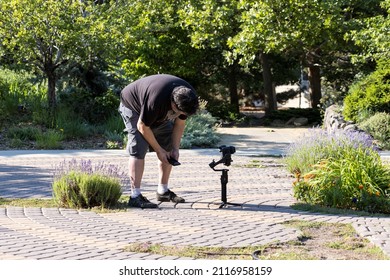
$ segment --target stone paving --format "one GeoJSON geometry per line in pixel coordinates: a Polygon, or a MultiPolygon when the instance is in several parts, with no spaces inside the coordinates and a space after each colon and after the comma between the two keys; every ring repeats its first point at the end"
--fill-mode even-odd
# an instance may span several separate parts
{"type": "MultiPolygon", "coordinates": [[[[0,259],[55,260],[118,260],[136,259],[141,260],[179,259],[186,258],[129,252],[123,251],[126,246],[135,242],[148,242],[169,245],[215,246],[230,247],[265,244],[276,241],[287,241],[295,239],[301,234],[298,230],[283,226],[283,222],[296,219],[300,220],[351,223],[360,235],[365,236],[390,256],[390,217],[363,217],[348,215],[328,215],[296,211],[289,207],[294,201],[291,188],[293,180],[276,157],[254,157],[242,151],[232,155],[233,162],[229,168],[229,181],[227,185],[228,201],[241,206],[229,205],[220,209],[221,197],[220,172],[215,172],[209,167],[209,163],[220,158],[218,150],[199,149],[201,150],[182,150],[180,160],[182,165],[174,168],[171,178],[171,189],[187,199],[185,204],[161,203],[158,209],[129,209],[123,212],[98,214],[94,212],[83,210],[79,211],[71,209],[10,207],[0,208],[0,259]],[[244,166],[254,160],[260,161],[262,168],[249,168],[244,166]]],[[[2,151],[0,155],[0,198],[20,197],[51,198],[52,168],[63,160],[78,159],[91,159],[94,164],[101,161],[117,164],[126,171],[128,157],[124,151],[36,151],[10,152],[2,151]]],[[[155,154],[148,154],[142,188],[144,195],[154,202],[157,176],[155,154]]],[[[126,195],[130,187],[124,186],[126,195]]],[[[219,164],[217,167],[227,168],[219,164]]]]}

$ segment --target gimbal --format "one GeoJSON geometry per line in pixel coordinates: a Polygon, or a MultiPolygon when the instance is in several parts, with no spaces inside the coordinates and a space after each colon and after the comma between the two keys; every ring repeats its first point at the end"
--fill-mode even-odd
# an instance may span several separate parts
{"type": "Polygon", "coordinates": [[[221,169],[215,169],[216,166],[220,164],[224,164],[226,166],[230,166],[231,162],[232,162],[231,155],[235,153],[236,149],[232,146],[226,146],[224,145],[219,147],[219,149],[222,154],[222,156],[220,160],[216,162],[214,160],[208,165],[215,171],[221,171],[222,173],[220,180],[221,182],[221,200],[222,202],[219,208],[222,208],[228,205],[241,206],[241,204],[239,204],[231,203],[227,202],[227,190],[228,176],[228,172],[229,170],[225,168],[221,169]]]}

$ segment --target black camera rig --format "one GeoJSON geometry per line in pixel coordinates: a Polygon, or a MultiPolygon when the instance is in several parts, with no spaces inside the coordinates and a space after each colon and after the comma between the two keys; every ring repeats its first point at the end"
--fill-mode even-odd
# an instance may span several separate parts
{"type": "Polygon", "coordinates": [[[221,169],[215,169],[216,165],[222,164],[226,166],[230,166],[232,161],[231,155],[235,153],[236,151],[235,147],[233,146],[228,146],[224,145],[219,147],[219,151],[223,154],[222,155],[221,159],[217,162],[213,160],[209,165],[214,171],[220,171],[222,172],[221,179],[221,198],[222,202],[219,208],[220,208],[224,207],[228,205],[241,206],[241,204],[229,203],[227,201],[227,190],[228,176],[228,172],[229,170],[225,168],[221,169]]]}

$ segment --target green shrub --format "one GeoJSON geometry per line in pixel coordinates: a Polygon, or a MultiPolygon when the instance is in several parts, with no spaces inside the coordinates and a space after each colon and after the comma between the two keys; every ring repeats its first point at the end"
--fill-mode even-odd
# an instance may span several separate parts
{"type": "Polygon", "coordinates": [[[216,134],[215,130],[215,126],[216,120],[212,115],[203,109],[197,114],[192,116],[186,121],[186,125],[182,140],[181,141],[181,148],[187,149],[194,147],[213,147],[220,141],[220,137],[216,134]]]}
{"type": "Polygon", "coordinates": [[[37,107],[41,106],[41,102],[46,100],[46,84],[37,84],[33,82],[34,76],[31,74],[24,71],[14,71],[0,68],[0,107],[4,114],[5,115],[13,115],[21,113],[20,110],[20,104],[29,113],[34,111],[37,107]]]}
{"type": "Polygon", "coordinates": [[[64,138],[69,140],[72,139],[82,139],[92,135],[92,131],[91,126],[84,121],[79,117],[74,115],[70,110],[62,107],[58,111],[56,124],[58,129],[63,133],[64,138]]]}
{"type": "Polygon", "coordinates": [[[51,129],[44,132],[38,133],[36,137],[36,147],[40,149],[57,149],[61,148],[61,142],[63,138],[63,134],[59,132],[51,129]]]}
{"type": "Polygon", "coordinates": [[[9,143],[10,147],[18,149],[23,147],[24,145],[24,141],[21,140],[16,138],[12,138],[14,139],[11,139],[9,143]]]}
{"type": "Polygon", "coordinates": [[[106,131],[120,134],[121,133],[123,133],[123,131],[125,128],[122,118],[119,113],[116,112],[118,111],[114,111],[112,115],[104,122],[104,129],[105,133],[106,131]]]}
{"type": "Polygon", "coordinates": [[[123,147],[124,147],[125,137],[126,136],[122,133],[118,133],[114,132],[106,131],[104,135],[105,135],[106,139],[107,139],[105,143],[107,149],[119,149],[123,147]]]}
{"type": "Polygon", "coordinates": [[[13,126],[9,128],[6,133],[7,138],[14,139],[19,139],[23,141],[29,140],[31,141],[35,141],[40,132],[41,131],[37,128],[32,126],[21,127],[15,126],[13,126]]]}
{"type": "Polygon", "coordinates": [[[219,100],[213,100],[213,101],[207,104],[207,110],[211,115],[215,117],[219,120],[230,122],[233,122],[237,124],[243,123],[247,121],[247,117],[243,114],[234,110],[234,106],[227,102],[219,100]]]}
{"type": "Polygon", "coordinates": [[[390,169],[382,163],[379,155],[375,151],[366,149],[349,147],[343,153],[343,157],[326,159],[314,165],[312,170],[303,176],[299,176],[294,184],[294,196],[299,200],[312,204],[329,207],[349,209],[379,213],[390,213],[390,169]]]}
{"type": "Polygon", "coordinates": [[[344,107],[343,114],[345,119],[354,121],[356,123],[364,121],[363,116],[368,112],[374,114],[377,112],[385,112],[390,113],[390,67],[388,62],[380,64],[375,72],[374,72],[363,79],[351,86],[350,90],[344,101],[344,107]]]}
{"type": "Polygon", "coordinates": [[[371,136],[361,132],[340,130],[329,132],[319,128],[310,129],[296,141],[294,143],[290,144],[286,151],[286,155],[284,161],[286,164],[288,171],[294,174],[303,174],[311,171],[313,165],[325,159],[342,157],[344,150],[350,147],[358,148],[359,147],[363,147],[366,149],[374,149],[373,140],[371,136]]]}
{"type": "Polygon", "coordinates": [[[69,93],[64,93],[60,94],[60,104],[67,108],[71,108],[74,114],[91,124],[98,124],[105,120],[109,119],[112,114],[117,113],[117,109],[119,106],[119,96],[114,93],[110,90],[105,93],[101,96],[95,96],[94,93],[89,91],[85,89],[75,88],[69,93]]]}
{"type": "Polygon", "coordinates": [[[102,163],[93,166],[91,161],[82,160],[79,162],[74,160],[67,162],[63,162],[55,168],[53,187],[53,198],[60,207],[75,208],[86,208],[99,207],[106,208],[114,206],[118,201],[122,194],[121,181],[123,175],[116,166],[102,163]]]}
{"type": "Polygon", "coordinates": [[[294,183],[294,196],[299,200],[307,203],[316,205],[374,212],[390,213],[390,168],[384,164],[372,143],[372,138],[365,133],[341,130],[331,133],[317,129],[313,129],[310,135],[306,135],[290,146],[285,160],[288,170],[295,175],[296,179],[294,183]]]}
{"type": "Polygon", "coordinates": [[[376,114],[359,124],[359,127],[363,130],[367,132],[371,135],[372,135],[374,139],[378,141],[378,146],[382,149],[390,150],[390,114],[388,113],[376,113],[376,114]]]}

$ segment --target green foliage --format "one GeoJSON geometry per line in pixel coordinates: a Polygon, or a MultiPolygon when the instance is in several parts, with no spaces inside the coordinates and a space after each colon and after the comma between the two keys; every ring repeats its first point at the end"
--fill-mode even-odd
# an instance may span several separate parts
{"type": "Polygon", "coordinates": [[[240,32],[230,38],[228,43],[232,50],[228,55],[231,58],[239,57],[242,64],[249,65],[255,58],[260,49],[267,53],[298,52],[306,56],[308,50],[313,50],[320,47],[322,50],[335,48],[334,42],[345,25],[342,10],[343,1],[321,1],[299,0],[286,1],[282,0],[275,0],[251,1],[239,1],[239,7],[242,11],[240,16],[241,26],[240,32]]]}
{"type": "Polygon", "coordinates": [[[390,39],[388,35],[390,23],[390,19],[388,15],[390,14],[390,0],[384,0],[380,1],[365,1],[368,2],[375,2],[380,3],[381,9],[379,8],[375,11],[371,11],[371,16],[366,18],[358,18],[354,21],[361,27],[352,31],[348,35],[358,46],[362,47],[362,51],[358,53],[359,54],[354,57],[361,60],[374,59],[379,60],[384,58],[388,60],[390,57],[390,39]]]}
{"type": "Polygon", "coordinates": [[[352,86],[349,93],[345,99],[343,114],[346,119],[356,122],[360,122],[364,120],[361,115],[368,111],[372,114],[379,112],[385,112],[390,113],[390,67],[388,61],[383,61],[378,66],[376,71],[357,82],[352,86]]]}
{"type": "Polygon", "coordinates": [[[103,208],[115,205],[118,201],[122,193],[120,183],[117,179],[108,177],[100,174],[89,174],[72,171],[53,182],[53,195],[56,202],[60,207],[73,208],[90,208],[99,206],[103,208]]]}
{"type": "Polygon", "coordinates": [[[313,166],[312,170],[301,177],[300,175],[294,185],[294,195],[298,200],[317,205],[338,208],[361,210],[369,212],[385,213],[390,214],[390,169],[382,163],[379,155],[375,152],[360,148],[356,149],[352,147],[343,151],[343,157],[326,159],[313,166]]]}
{"type": "Polygon", "coordinates": [[[107,9],[107,5],[97,5],[88,1],[81,1],[65,0],[61,1],[49,0],[38,0],[34,1],[22,0],[1,0],[0,5],[0,35],[2,49],[11,55],[13,61],[21,64],[26,68],[33,69],[44,76],[48,81],[47,95],[48,107],[52,114],[56,106],[56,87],[57,78],[61,75],[65,65],[71,61],[88,62],[98,53],[101,55],[107,50],[108,42],[113,43],[110,37],[111,33],[107,29],[110,25],[108,20],[110,9],[107,9]]]}
{"type": "Polygon", "coordinates": [[[312,130],[310,135],[306,135],[299,141],[291,145],[285,159],[288,170],[295,175],[296,179],[294,183],[294,196],[299,200],[311,204],[323,206],[386,213],[390,213],[390,168],[382,162],[380,157],[372,145],[372,139],[364,133],[358,132],[339,131],[331,134],[321,130],[312,130]]]}
{"type": "Polygon", "coordinates": [[[202,110],[197,114],[192,116],[186,121],[186,125],[182,140],[181,141],[181,148],[186,149],[196,147],[213,147],[220,141],[220,137],[216,134],[215,130],[215,126],[216,120],[211,114],[204,110],[205,104],[201,105],[202,110]]]}
{"type": "Polygon", "coordinates": [[[214,100],[212,101],[207,103],[207,110],[209,111],[211,115],[219,119],[219,120],[230,121],[238,121],[243,117],[241,114],[234,112],[234,109],[232,105],[226,102],[219,100],[214,100]]]}
{"type": "Polygon", "coordinates": [[[170,73],[181,77],[198,76],[202,51],[194,49],[190,44],[187,32],[181,28],[181,22],[178,17],[178,12],[183,4],[183,1],[164,0],[158,1],[150,1],[136,0],[120,5],[113,19],[118,32],[119,46],[121,46],[124,56],[121,65],[128,77],[132,80],[136,79],[144,75],[148,75],[158,73],[170,73]]]}
{"type": "Polygon", "coordinates": [[[373,136],[374,139],[378,141],[378,145],[381,149],[390,150],[390,113],[376,113],[371,117],[359,124],[359,127],[373,136]]]}
{"type": "Polygon", "coordinates": [[[284,159],[287,169],[294,174],[304,174],[308,172],[312,169],[312,166],[325,159],[334,158],[342,158],[344,150],[348,150],[351,148],[364,147],[367,149],[374,149],[372,138],[367,134],[359,132],[339,130],[338,131],[328,132],[319,128],[315,129],[311,129],[296,141],[294,143],[290,144],[286,152],[286,156],[284,159]]]}
{"type": "Polygon", "coordinates": [[[78,117],[88,122],[88,123],[97,124],[101,123],[108,119],[112,116],[113,112],[116,112],[119,105],[119,97],[114,93],[110,90],[99,96],[94,95],[94,93],[86,89],[78,88],[74,88],[70,93],[62,93],[60,97],[61,99],[61,105],[67,108],[73,112],[78,117]]]}
{"type": "Polygon", "coordinates": [[[113,165],[108,165],[102,162],[95,165],[89,160],[82,160],[78,162],[74,159],[68,162],[64,161],[57,166],[54,171],[53,192],[53,197],[57,204],[61,207],[77,208],[108,207],[114,206],[122,195],[121,180],[124,174],[120,172],[117,166],[113,165]]]}
{"type": "Polygon", "coordinates": [[[61,107],[58,111],[57,118],[57,129],[63,133],[64,139],[70,140],[73,139],[82,139],[92,135],[92,130],[90,125],[80,117],[79,117],[72,112],[70,108],[61,107]]]}
{"type": "Polygon", "coordinates": [[[104,123],[104,130],[106,131],[118,133],[123,133],[123,131],[125,128],[123,121],[120,115],[120,114],[115,113],[117,112],[116,110],[114,115],[113,113],[110,118],[104,123]]]}
{"type": "Polygon", "coordinates": [[[23,141],[20,139],[16,138],[12,138],[9,143],[9,146],[12,148],[19,149],[23,147],[24,145],[24,141],[23,141]]]}
{"type": "Polygon", "coordinates": [[[107,131],[105,132],[106,142],[106,148],[109,149],[119,149],[123,147],[124,146],[125,138],[126,138],[124,134],[122,133],[107,131]]]}
{"type": "Polygon", "coordinates": [[[50,130],[36,134],[36,147],[39,149],[57,149],[61,148],[61,142],[63,138],[63,137],[62,133],[52,129],[48,129],[50,130]]]}
{"type": "Polygon", "coordinates": [[[40,107],[45,97],[45,93],[44,84],[34,83],[34,75],[24,71],[14,71],[0,68],[0,107],[4,113],[0,117],[0,118],[4,118],[7,116],[18,114],[18,115],[30,113],[40,107]]]}
{"type": "Polygon", "coordinates": [[[34,141],[37,139],[37,135],[39,135],[40,131],[37,127],[29,126],[25,127],[13,126],[7,130],[6,134],[7,138],[12,139],[19,139],[22,141],[34,141]]]}
{"type": "Polygon", "coordinates": [[[57,149],[61,148],[61,142],[63,139],[63,135],[61,132],[51,129],[45,131],[41,131],[41,129],[35,126],[27,126],[23,127],[17,126],[11,126],[6,132],[6,136],[10,142],[10,146],[16,148],[20,148],[28,146],[34,143],[36,148],[41,149],[57,149]]]}

